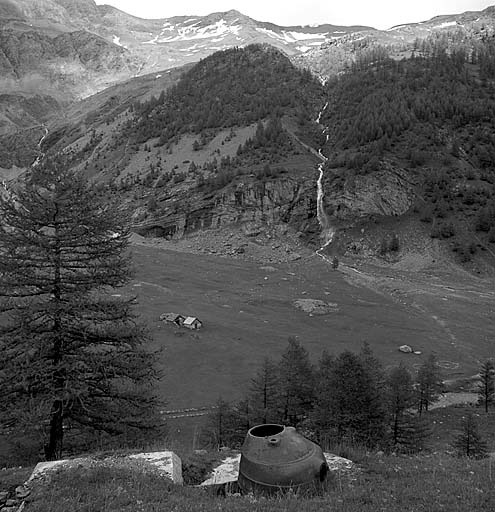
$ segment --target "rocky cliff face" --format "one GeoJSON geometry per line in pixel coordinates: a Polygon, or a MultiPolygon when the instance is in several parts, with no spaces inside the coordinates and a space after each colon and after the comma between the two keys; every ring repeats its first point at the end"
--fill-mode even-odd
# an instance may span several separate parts
{"type": "Polygon", "coordinates": [[[168,238],[180,238],[199,230],[227,227],[244,227],[246,232],[256,235],[256,226],[271,226],[283,223],[290,225],[295,231],[302,232],[317,231],[316,211],[314,197],[314,182],[310,179],[285,178],[281,179],[259,180],[252,178],[244,178],[235,182],[214,194],[204,194],[200,192],[186,194],[182,197],[175,197],[161,205],[161,213],[152,219],[136,223],[136,231],[143,235],[162,236],[168,238]]]}
{"type": "Polygon", "coordinates": [[[353,221],[374,216],[400,216],[407,212],[415,202],[415,184],[412,180],[411,173],[389,162],[382,162],[379,170],[369,174],[348,174],[344,181],[327,178],[325,188],[325,206],[328,212],[338,221],[353,221]]]}
{"type": "MultiPolygon", "coordinates": [[[[307,175],[261,180],[250,177],[239,179],[218,192],[206,194],[191,189],[181,195],[175,194],[161,205],[159,214],[145,220],[138,219],[147,211],[143,208],[136,210],[135,231],[144,236],[153,236],[176,240],[200,231],[224,228],[240,230],[246,235],[256,237],[262,230],[270,230],[278,226],[287,226],[306,243],[319,244],[320,228],[316,215],[316,184],[317,170],[315,165],[313,176],[307,175]]],[[[408,172],[388,162],[384,162],[381,169],[375,173],[347,178],[344,183],[328,174],[325,181],[325,208],[339,240],[339,230],[361,225],[374,218],[387,217],[399,217],[410,210],[416,199],[415,186],[408,172]]]]}

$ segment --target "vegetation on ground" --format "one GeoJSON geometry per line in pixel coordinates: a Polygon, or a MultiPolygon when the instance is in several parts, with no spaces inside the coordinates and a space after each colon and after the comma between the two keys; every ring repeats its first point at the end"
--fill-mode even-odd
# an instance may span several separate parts
{"type": "Polygon", "coordinates": [[[495,504],[495,494],[489,462],[453,458],[445,455],[435,455],[414,457],[367,455],[360,462],[361,470],[351,478],[341,474],[334,475],[329,489],[324,495],[311,498],[301,498],[296,495],[271,498],[234,496],[221,499],[206,489],[174,486],[152,471],[146,472],[130,468],[104,466],[94,469],[77,468],[57,473],[47,482],[37,486],[26,504],[25,512],[64,512],[68,510],[75,512],[98,510],[102,512],[147,512],[169,510],[184,512],[192,511],[281,512],[318,512],[323,509],[338,512],[373,512],[377,510],[384,512],[429,512],[445,510],[452,512],[465,512],[470,509],[479,512],[491,512],[495,504]]]}
{"type": "Polygon", "coordinates": [[[473,44],[474,48],[457,46],[453,51],[445,39],[434,40],[417,55],[401,61],[394,61],[385,54],[375,56],[375,60],[358,63],[347,72],[326,83],[329,103],[321,121],[326,125],[329,138],[325,149],[333,183],[350,184],[356,175],[372,174],[381,170],[383,159],[391,159],[396,165],[407,169],[412,182],[417,184],[418,199],[415,209],[422,221],[431,224],[431,237],[448,240],[461,262],[467,263],[480,248],[495,241],[495,175],[493,165],[495,155],[494,120],[495,104],[495,43],[490,39],[473,44]]]}
{"type": "MultiPolygon", "coordinates": [[[[262,423],[277,423],[294,426],[326,448],[342,443],[363,445],[371,449],[402,453],[418,453],[427,447],[432,428],[427,416],[430,407],[438,399],[443,388],[440,369],[433,353],[420,365],[414,375],[402,364],[385,371],[382,365],[366,343],[358,355],[347,350],[336,356],[324,352],[316,368],[310,363],[308,353],[296,339],[292,338],[278,363],[266,358],[252,380],[250,389],[239,402],[231,404],[220,398],[205,430],[205,442],[217,447],[225,446],[238,447],[243,442],[245,433],[250,427],[262,423]]],[[[466,442],[460,437],[453,443],[461,454],[465,442],[465,456],[486,456],[482,437],[478,434],[476,423],[472,417],[467,426],[463,423],[456,426],[469,438],[466,442]]]]}
{"type": "Polygon", "coordinates": [[[163,144],[184,133],[201,134],[208,130],[248,125],[277,114],[302,111],[308,118],[322,98],[322,90],[317,80],[306,70],[299,70],[279,51],[269,46],[251,45],[244,48],[235,48],[216,53],[204,59],[184,74],[178,83],[158,97],[147,102],[133,105],[139,121],[128,124],[128,132],[140,143],[159,136],[159,144],[163,144]]]}

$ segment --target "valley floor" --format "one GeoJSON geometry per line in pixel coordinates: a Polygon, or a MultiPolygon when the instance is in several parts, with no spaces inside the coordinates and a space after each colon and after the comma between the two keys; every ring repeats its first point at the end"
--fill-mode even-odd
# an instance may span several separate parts
{"type": "Polygon", "coordinates": [[[357,351],[367,341],[387,367],[402,362],[412,369],[416,368],[430,352],[435,352],[443,370],[443,378],[452,381],[471,376],[477,372],[480,361],[493,355],[494,305],[495,287],[492,279],[479,279],[464,273],[457,275],[446,272],[412,272],[350,260],[343,261],[337,271],[307,248],[290,244],[285,247],[273,239],[248,242],[260,248],[258,254],[228,254],[240,241],[227,241],[225,246],[201,246],[201,239],[183,239],[180,243],[136,238],[133,248],[137,274],[129,292],[138,293],[140,311],[153,333],[156,347],[163,349],[162,357],[165,376],[160,388],[171,409],[210,406],[221,396],[225,399],[238,399],[265,356],[278,358],[285,347],[288,336],[298,336],[315,361],[324,349],[336,353],[347,349],[357,351]],[[159,321],[160,314],[169,311],[199,317],[204,323],[203,330],[193,331],[172,327],[159,321]],[[294,302],[303,299],[321,300],[332,306],[326,315],[309,314],[296,308],[294,302]],[[407,343],[422,355],[402,354],[397,348],[407,343]]]}

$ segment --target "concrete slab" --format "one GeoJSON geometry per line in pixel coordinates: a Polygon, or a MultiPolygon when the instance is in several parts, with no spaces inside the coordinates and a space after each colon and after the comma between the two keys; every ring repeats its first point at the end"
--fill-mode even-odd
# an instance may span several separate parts
{"type": "Polygon", "coordinates": [[[161,471],[162,471],[176,484],[183,485],[182,466],[181,460],[173,451],[163,451],[161,452],[154,452],[134,454],[129,456],[129,458],[143,460],[152,465],[161,471]]]}
{"type": "Polygon", "coordinates": [[[126,456],[110,456],[106,458],[96,460],[96,459],[89,457],[69,459],[38,463],[35,467],[27,483],[48,473],[63,467],[71,468],[79,466],[86,467],[95,466],[99,464],[112,464],[113,461],[116,465],[121,465],[130,460],[141,460],[159,470],[166,477],[176,484],[183,485],[182,468],[181,460],[173,451],[162,451],[160,452],[154,452],[133,454],[126,456]]]}
{"type": "Polygon", "coordinates": [[[228,457],[221,461],[219,465],[214,468],[211,476],[206,480],[199,485],[204,486],[222,484],[237,481],[239,472],[239,466],[241,455],[239,452],[239,454],[228,457]]]}

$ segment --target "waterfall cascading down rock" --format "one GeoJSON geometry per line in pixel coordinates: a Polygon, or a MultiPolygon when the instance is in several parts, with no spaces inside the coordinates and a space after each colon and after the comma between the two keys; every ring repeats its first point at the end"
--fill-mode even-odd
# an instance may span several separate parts
{"type": "MultiPolygon", "coordinates": [[[[335,230],[332,225],[329,217],[325,210],[323,202],[324,198],[323,182],[324,174],[324,166],[328,159],[323,154],[320,147],[318,153],[322,161],[318,166],[319,176],[317,182],[317,218],[321,228],[320,237],[324,243],[316,253],[325,260],[328,261],[326,257],[322,253],[325,248],[332,242],[335,234],[335,230]]],[[[316,122],[320,125],[321,118],[328,105],[328,101],[319,113],[316,122]]],[[[330,136],[326,133],[326,142],[330,136]]],[[[326,131],[325,127],[324,134],[326,131]]]]}

